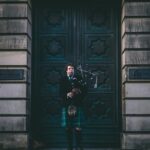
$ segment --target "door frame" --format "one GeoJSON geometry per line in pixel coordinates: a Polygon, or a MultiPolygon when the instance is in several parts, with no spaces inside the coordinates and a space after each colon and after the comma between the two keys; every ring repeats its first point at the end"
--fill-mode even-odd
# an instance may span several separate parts
{"type": "MultiPolygon", "coordinates": [[[[117,45],[118,51],[117,49],[118,55],[118,66],[117,71],[118,69],[118,76],[117,74],[118,80],[118,95],[118,107],[119,112],[118,112],[120,117],[119,121],[120,127],[120,135],[122,132],[122,115],[121,117],[122,111],[122,104],[121,100],[122,96],[121,90],[122,92],[122,88],[121,79],[122,81],[121,74],[121,2],[118,0],[114,0],[118,2],[116,2],[116,8],[115,13],[118,14],[114,16],[118,18],[118,21],[116,25],[117,26],[116,30],[117,29],[118,34],[116,34],[117,41],[117,45]],[[120,90],[119,88],[120,86],[120,90]]],[[[34,75],[37,66],[35,62],[35,57],[39,56],[35,50],[37,49],[36,44],[37,46],[36,41],[37,33],[35,32],[37,29],[38,28],[36,23],[35,22],[35,17],[36,13],[35,10],[36,4],[36,0],[32,0],[32,24],[33,28],[32,33],[32,59],[31,57],[32,63],[32,74],[31,81],[32,79],[31,90],[31,104],[35,96],[35,92],[32,92],[37,90],[34,84],[35,82],[35,73],[34,75]]],[[[31,136],[31,138],[33,134],[32,129],[33,131],[32,122],[32,118],[35,116],[32,116],[32,103],[31,105],[30,113],[31,115],[30,126],[29,131],[30,129],[31,136]]],[[[31,146],[30,144],[32,144],[32,139],[29,139],[29,147],[31,146]]],[[[120,146],[121,144],[121,135],[120,137],[120,146]]]]}

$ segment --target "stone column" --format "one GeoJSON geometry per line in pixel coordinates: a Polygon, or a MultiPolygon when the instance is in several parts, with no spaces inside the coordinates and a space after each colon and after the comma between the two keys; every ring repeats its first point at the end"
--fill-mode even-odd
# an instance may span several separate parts
{"type": "Polygon", "coordinates": [[[30,97],[31,69],[31,41],[32,37],[31,32],[31,26],[32,22],[31,17],[31,4],[29,0],[0,0],[0,150],[7,149],[17,149],[21,150],[27,149],[28,145],[29,130],[30,108],[30,97]]]}
{"type": "Polygon", "coordinates": [[[122,110],[123,108],[122,116],[123,123],[122,146],[122,150],[149,150],[150,148],[150,0],[145,1],[129,0],[124,0],[122,3],[122,18],[121,22],[122,26],[122,36],[121,34],[122,40],[122,110]]]}

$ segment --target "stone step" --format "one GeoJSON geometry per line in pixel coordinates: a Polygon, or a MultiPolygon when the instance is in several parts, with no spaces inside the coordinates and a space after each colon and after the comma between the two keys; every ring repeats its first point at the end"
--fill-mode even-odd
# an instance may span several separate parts
{"type": "MultiPolygon", "coordinates": [[[[85,148],[82,150],[119,150],[121,149],[115,148],[85,148]]],[[[59,148],[61,149],[57,148],[44,148],[39,150],[67,150],[67,147],[66,149],[64,148],[59,148]]],[[[75,150],[74,148],[73,150],[75,150]]],[[[35,150],[36,150],[36,149],[35,148],[35,150]]],[[[38,150],[38,149],[37,148],[37,150],[38,150]]]]}

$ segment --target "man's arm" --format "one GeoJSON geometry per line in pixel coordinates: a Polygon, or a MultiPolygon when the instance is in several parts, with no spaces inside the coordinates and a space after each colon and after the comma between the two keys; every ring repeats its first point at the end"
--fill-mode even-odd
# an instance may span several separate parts
{"type": "Polygon", "coordinates": [[[61,100],[62,107],[63,106],[65,106],[65,101],[67,98],[66,88],[65,85],[66,85],[64,80],[62,77],[59,82],[59,93],[61,100]]]}

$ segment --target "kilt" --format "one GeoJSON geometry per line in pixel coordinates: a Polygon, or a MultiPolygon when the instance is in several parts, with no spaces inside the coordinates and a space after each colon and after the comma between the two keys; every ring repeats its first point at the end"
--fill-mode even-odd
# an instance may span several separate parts
{"type": "Polygon", "coordinates": [[[62,107],[61,121],[61,126],[64,127],[81,127],[81,121],[82,115],[82,111],[80,107],[77,108],[77,115],[73,117],[69,117],[67,112],[67,108],[65,106],[63,109],[62,107]]]}

